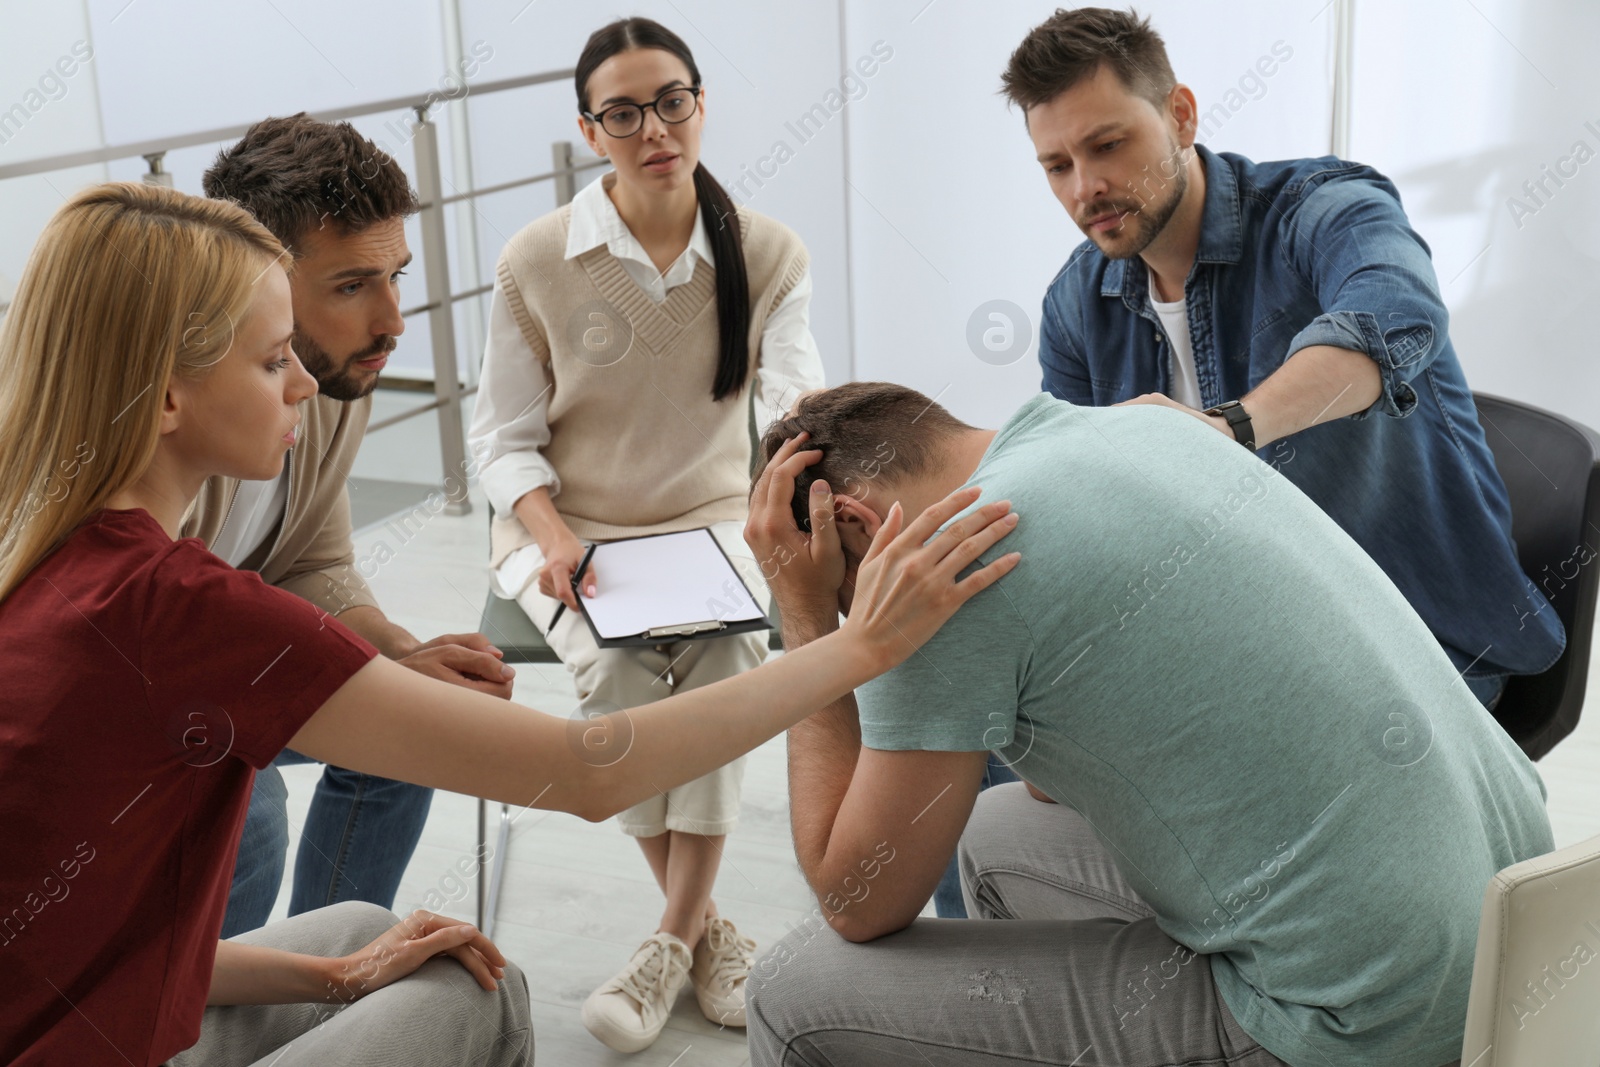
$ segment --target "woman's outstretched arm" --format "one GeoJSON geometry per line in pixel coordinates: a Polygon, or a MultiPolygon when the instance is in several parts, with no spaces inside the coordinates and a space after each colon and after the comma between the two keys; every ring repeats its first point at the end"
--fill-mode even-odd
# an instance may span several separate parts
{"type": "MultiPolygon", "coordinates": [[[[359,670],[298,732],[289,746],[320,761],[364,772],[524,806],[567,811],[597,821],[723,765],[904,660],[968,599],[1009,571],[1019,558],[1011,553],[958,581],[956,575],[1013,528],[1005,500],[976,510],[932,540],[934,532],[977,499],[976,487],[955,492],[905,527],[898,506],[890,512],[861,567],[851,613],[840,630],[741,675],[667,699],[591,720],[559,718],[418,675],[380,657],[359,670]]],[[[814,552],[838,553],[837,532],[827,523],[815,537],[814,552]]],[[[769,472],[793,456],[793,441],[769,464],[769,472]]]]}

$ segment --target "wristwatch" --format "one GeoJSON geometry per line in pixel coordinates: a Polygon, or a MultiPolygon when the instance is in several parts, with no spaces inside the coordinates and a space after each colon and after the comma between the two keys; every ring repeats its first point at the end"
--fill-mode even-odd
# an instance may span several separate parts
{"type": "Polygon", "coordinates": [[[1256,447],[1252,422],[1248,413],[1238,400],[1226,402],[1205,410],[1204,414],[1211,416],[1224,416],[1237,441],[1253,452],[1256,447]]]}

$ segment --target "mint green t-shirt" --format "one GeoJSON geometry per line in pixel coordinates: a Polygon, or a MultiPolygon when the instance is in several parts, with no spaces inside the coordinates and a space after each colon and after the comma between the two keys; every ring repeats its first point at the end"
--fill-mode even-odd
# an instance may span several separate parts
{"type": "MultiPolygon", "coordinates": [[[[1022,521],[985,559],[1020,550],[1021,567],[967,604],[915,656],[858,692],[863,744],[881,750],[997,751],[1023,777],[1088,819],[1166,933],[1209,959],[1220,993],[1242,1027],[1272,1053],[1294,1066],[1430,1067],[1459,1057],[1482,895],[1497,869],[1553,849],[1540,776],[1470,692],[1422,621],[1361,548],[1276,469],[1188,415],[1159,407],[1081,408],[1040,394],[1001,428],[972,477],[987,500],[1010,498],[1022,521]]],[[[1116,989],[1084,991],[1115,1006],[1116,989]]]]}

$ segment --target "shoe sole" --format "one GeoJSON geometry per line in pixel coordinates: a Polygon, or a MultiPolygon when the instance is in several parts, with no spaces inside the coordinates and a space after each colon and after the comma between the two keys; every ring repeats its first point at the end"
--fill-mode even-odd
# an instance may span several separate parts
{"type": "Polygon", "coordinates": [[[721,1014],[713,1007],[708,1006],[704,999],[699,996],[699,990],[696,988],[696,999],[703,1016],[709,1021],[720,1026],[732,1028],[746,1028],[746,1014],[743,1009],[728,1012],[725,1016],[721,1014]]]}
{"type": "Polygon", "coordinates": [[[660,1037],[660,1030],[650,1035],[641,1034],[616,1027],[608,1019],[592,1014],[586,1002],[580,1014],[583,1025],[596,1039],[610,1049],[623,1053],[636,1053],[649,1047],[660,1037]]]}

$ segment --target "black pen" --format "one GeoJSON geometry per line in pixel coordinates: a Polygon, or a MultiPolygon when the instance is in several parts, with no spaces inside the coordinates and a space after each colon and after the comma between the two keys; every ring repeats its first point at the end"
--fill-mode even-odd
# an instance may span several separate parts
{"type": "MultiPolygon", "coordinates": [[[[578,593],[580,581],[598,545],[598,541],[589,545],[576,570],[571,580],[572,590],[576,599],[578,593]]],[[[548,638],[568,606],[565,601],[560,601],[557,611],[553,615],[545,636],[548,638]]]]}

